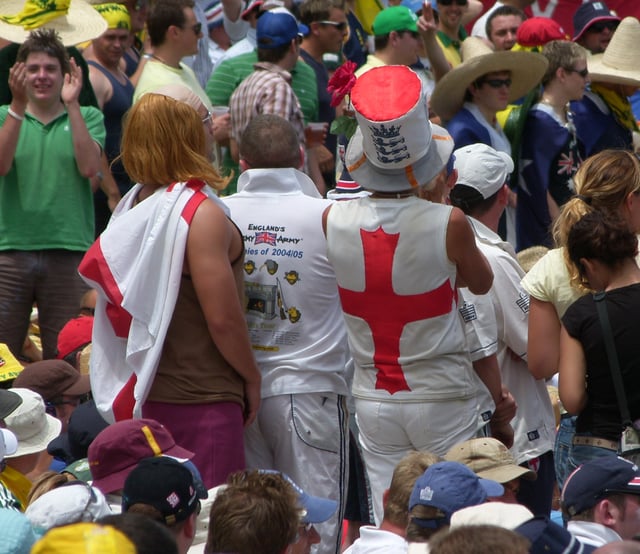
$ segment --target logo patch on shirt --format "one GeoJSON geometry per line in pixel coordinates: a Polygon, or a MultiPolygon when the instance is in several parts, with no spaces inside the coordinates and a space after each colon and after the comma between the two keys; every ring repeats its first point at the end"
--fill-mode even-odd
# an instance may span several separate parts
{"type": "Polygon", "coordinates": [[[521,292],[517,301],[516,299],[516,305],[521,309],[523,313],[528,314],[529,312],[530,299],[528,294],[524,293],[521,292]]]}
{"type": "Polygon", "coordinates": [[[474,303],[469,303],[465,302],[459,309],[459,312],[465,323],[467,323],[477,319],[477,315],[474,303]]]}
{"type": "Polygon", "coordinates": [[[527,433],[527,437],[529,441],[531,441],[539,439],[540,437],[538,430],[534,430],[527,433]]]}
{"type": "Polygon", "coordinates": [[[492,415],[492,413],[490,410],[482,413],[481,416],[482,421],[486,422],[489,421],[492,415]]]}

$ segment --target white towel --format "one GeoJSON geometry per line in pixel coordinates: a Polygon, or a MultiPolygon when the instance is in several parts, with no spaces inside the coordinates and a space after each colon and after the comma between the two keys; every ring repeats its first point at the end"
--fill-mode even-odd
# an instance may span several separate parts
{"type": "Polygon", "coordinates": [[[96,405],[102,416],[109,422],[141,417],[141,409],[151,387],[159,361],[168,327],[172,317],[180,285],[189,226],[198,205],[209,197],[227,213],[226,208],[211,189],[203,181],[191,180],[160,189],[139,204],[133,205],[141,186],[137,185],[121,200],[106,229],[87,252],[79,267],[82,278],[98,291],[93,331],[90,370],[92,390],[96,405]]]}

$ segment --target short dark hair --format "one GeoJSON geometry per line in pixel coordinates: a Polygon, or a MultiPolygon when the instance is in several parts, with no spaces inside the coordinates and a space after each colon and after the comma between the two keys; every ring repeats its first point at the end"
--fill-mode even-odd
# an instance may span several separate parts
{"type": "Polygon", "coordinates": [[[304,24],[308,25],[313,22],[328,20],[330,17],[330,12],[332,8],[345,10],[345,0],[304,0],[298,7],[299,20],[304,24]]]}
{"type": "Polygon", "coordinates": [[[184,10],[186,8],[195,8],[194,0],[156,0],[152,5],[147,18],[147,29],[152,46],[158,46],[164,43],[167,30],[171,26],[183,27],[186,21],[184,10]]]}
{"type": "Polygon", "coordinates": [[[51,29],[38,29],[31,32],[28,37],[18,50],[16,60],[18,62],[25,62],[30,54],[35,53],[44,53],[59,60],[62,73],[66,74],[70,72],[70,68],[69,57],[66,49],[55,31],[51,29]]]}
{"type": "Polygon", "coordinates": [[[132,513],[121,513],[102,517],[96,523],[105,526],[111,526],[123,533],[135,546],[137,554],[156,554],[160,552],[164,554],[178,554],[178,548],[174,537],[167,527],[156,521],[144,515],[132,513]]]}
{"type": "Polygon", "coordinates": [[[251,119],[241,137],[239,148],[240,158],[245,160],[251,168],[298,168],[300,164],[300,143],[299,138],[293,126],[290,122],[279,116],[271,114],[261,114],[251,119]],[[275,141],[272,137],[279,137],[275,141]]]}
{"type": "Polygon", "coordinates": [[[452,205],[461,209],[467,215],[477,217],[485,214],[494,204],[501,189],[500,189],[486,200],[477,189],[463,184],[457,184],[450,190],[449,197],[452,205]]]}
{"type": "Polygon", "coordinates": [[[381,35],[375,35],[374,38],[374,51],[377,51],[385,49],[388,45],[390,35],[388,32],[387,34],[381,35]]]}
{"type": "Polygon", "coordinates": [[[627,259],[635,257],[638,249],[637,237],[624,221],[598,210],[591,210],[573,225],[568,233],[567,248],[569,258],[581,274],[583,274],[581,259],[596,259],[610,269],[616,267],[627,259]]]}
{"type": "Polygon", "coordinates": [[[264,41],[270,39],[259,39],[258,42],[257,55],[258,61],[262,62],[266,62],[275,64],[279,62],[286,56],[289,51],[292,42],[273,48],[260,48],[260,44],[261,40],[264,41]]]}
{"type": "Polygon", "coordinates": [[[227,487],[219,492],[211,507],[206,552],[235,552],[239,554],[247,554],[258,552],[265,554],[279,554],[295,541],[299,520],[300,508],[297,495],[290,483],[277,473],[266,473],[254,470],[234,473],[227,481],[227,487]]]}
{"type": "Polygon", "coordinates": [[[491,26],[492,22],[495,17],[504,16],[509,16],[511,15],[520,17],[522,21],[526,21],[527,17],[524,11],[516,7],[508,5],[504,5],[499,7],[492,12],[487,19],[485,26],[485,31],[488,38],[490,38],[491,34],[491,26]]]}

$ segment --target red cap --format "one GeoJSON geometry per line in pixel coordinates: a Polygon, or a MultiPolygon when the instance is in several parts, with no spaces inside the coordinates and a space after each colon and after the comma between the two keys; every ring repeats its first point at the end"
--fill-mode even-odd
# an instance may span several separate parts
{"type": "Polygon", "coordinates": [[[57,343],[57,349],[58,351],[57,358],[62,359],[75,350],[92,342],[92,333],[94,318],[91,316],[81,316],[70,320],[66,323],[59,333],[57,343]]]}
{"type": "Polygon", "coordinates": [[[560,24],[550,18],[542,17],[533,17],[524,21],[517,30],[517,43],[526,47],[531,47],[542,46],[553,40],[567,40],[568,36],[560,24]]]}

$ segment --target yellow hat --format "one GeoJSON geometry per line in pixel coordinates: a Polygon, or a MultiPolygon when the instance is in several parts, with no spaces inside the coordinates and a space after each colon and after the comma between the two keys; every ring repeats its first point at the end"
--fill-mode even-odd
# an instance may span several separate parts
{"type": "Polygon", "coordinates": [[[136,549],[132,542],[121,532],[110,526],[103,526],[92,523],[78,523],[50,529],[32,548],[31,554],[66,554],[72,552],[76,554],[136,554],[136,549]]]}
{"type": "Polygon", "coordinates": [[[130,15],[127,9],[124,5],[113,2],[108,3],[103,3],[94,5],[95,10],[99,12],[106,21],[108,25],[108,29],[122,29],[131,30],[131,22],[130,15]]]}
{"type": "Polygon", "coordinates": [[[16,378],[21,373],[24,368],[13,355],[7,345],[0,343],[0,382],[12,380],[16,378]]]}
{"type": "Polygon", "coordinates": [[[107,30],[107,24],[103,17],[89,4],[84,0],[8,0],[3,0],[0,4],[0,37],[15,43],[21,44],[26,40],[30,32],[36,29],[52,29],[57,33],[62,43],[66,46],[72,46],[96,38],[107,30]]]}

